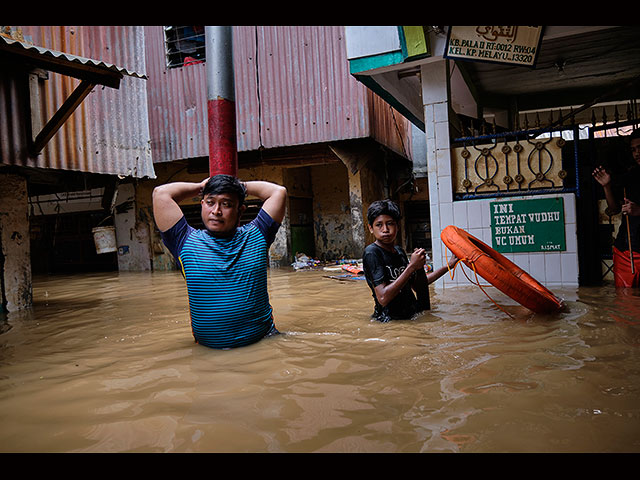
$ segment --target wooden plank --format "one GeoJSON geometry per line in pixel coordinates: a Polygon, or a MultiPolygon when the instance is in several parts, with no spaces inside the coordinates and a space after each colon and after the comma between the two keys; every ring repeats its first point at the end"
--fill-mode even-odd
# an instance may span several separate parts
{"type": "Polygon", "coordinates": [[[33,154],[39,154],[43,148],[64,123],[92,90],[96,84],[82,79],[80,84],[76,88],[37,135],[32,145],[33,154]]]}

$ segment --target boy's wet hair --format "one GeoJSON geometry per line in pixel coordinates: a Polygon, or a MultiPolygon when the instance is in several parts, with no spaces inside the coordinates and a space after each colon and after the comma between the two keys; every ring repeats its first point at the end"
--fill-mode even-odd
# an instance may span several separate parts
{"type": "Polygon", "coordinates": [[[244,186],[236,177],[225,174],[219,174],[209,178],[202,191],[202,196],[203,198],[209,194],[216,195],[224,193],[231,193],[237,195],[239,202],[239,206],[243,206],[246,195],[246,191],[244,186]]]}
{"type": "Polygon", "coordinates": [[[369,207],[367,213],[368,224],[372,226],[376,218],[381,215],[387,215],[398,221],[402,218],[399,207],[396,203],[388,199],[383,200],[379,200],[372,203],[369,207]]]}

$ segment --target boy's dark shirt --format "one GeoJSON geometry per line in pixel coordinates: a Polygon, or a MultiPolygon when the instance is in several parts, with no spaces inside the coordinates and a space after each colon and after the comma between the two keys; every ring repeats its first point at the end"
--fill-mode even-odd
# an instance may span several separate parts
{"type": "Polygon", "coordinates": [[[375,306],[373,317],[377,320],[384,322],[394,319],[408,319],[418,312],[429,308],[428,287],[425,275],[423,288],[424,292],[419,302],[416,298],[412,289],[412,285],[416,278],[416,273],[412,274],[410,278],[398,294],[388,305],[383,307],[378,301],[375,292],[376,285],[393,283],[409,264],[405,251],[399,246],[394,246],[394,252],[390,252],[374,243],[366,247],[363,256],[363,267],[366,280],[372,292],[375,306]]]}

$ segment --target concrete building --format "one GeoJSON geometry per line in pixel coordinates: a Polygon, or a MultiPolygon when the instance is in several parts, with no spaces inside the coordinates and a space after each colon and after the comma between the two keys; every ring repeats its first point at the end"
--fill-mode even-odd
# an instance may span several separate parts
{"type": "MultiPolygon", "coordinates": [[[[347,54],[351,74],[405,115],[425,135],[427,194],[419,198],[428,202],[435,265],[444,264],[447,251],[438,236],[447,225],[457,225],[501,252],[546,286],[571,286],[597,284],[607,277],[611,255],[611,240],[616,220],[606,216],[601,189],[596,189],[590,174],[599,163],[625,155],[624,136],[639,123],[637,105],[640,70],[639,27],[572,26],[518,27],[346,26],[347,54]],[[525,215],[552,211],[556,221],[543,226],[540,222],[512,223],[506,211],[525,215]]],[[[467,284],[468,280],[460,274],[452,280],[446,275],[440,285],[467,284]]]]}

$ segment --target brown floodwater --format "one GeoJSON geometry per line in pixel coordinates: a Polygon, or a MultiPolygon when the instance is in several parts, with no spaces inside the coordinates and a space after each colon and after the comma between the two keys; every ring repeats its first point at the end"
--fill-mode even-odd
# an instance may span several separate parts
{"type": "Polygon", "coordinates": [[[371,320],[372,298],[365,282],[328,279],[326,271],[269,270],[269,289],[279,335],[242,348],[220,351],[194,344],[190,331],[185,283],[178,272],[85,274],[34,278],[34,308],[6,315],[0,326],[0,452],[640,452],[640,293],[606,286],[553,291],[567,302],[567,310],[552,316],[535,315],[491,288],[484,289],[510,316],[495,306],[477,286],[450,288],[432,287],[432,310],[412,320],[382,324],[371,320]]]}

